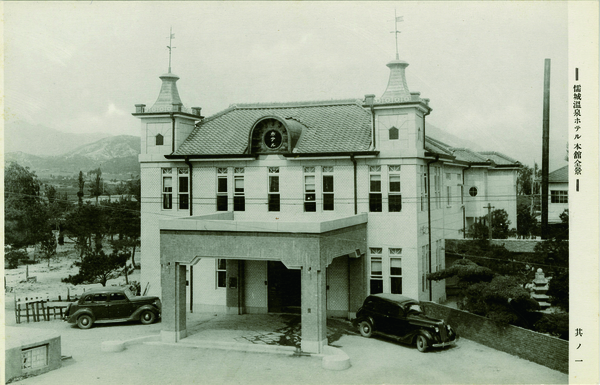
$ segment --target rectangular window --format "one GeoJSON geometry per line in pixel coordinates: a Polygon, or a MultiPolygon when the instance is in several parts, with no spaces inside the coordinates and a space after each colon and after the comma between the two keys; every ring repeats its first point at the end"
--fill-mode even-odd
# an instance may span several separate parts
{"type": "MultiPolygon", "coordinates": [[[[245,211],[245,197],[244,176],[242,175],[234,175],[234,211],[245,211]]],[[[240,169],[236,168],[236,172],[241,173],[245,172],[243,168],[240,169]]]]}
{"type": "Polygon", "coordinates": [[[323,173],[322,179],[323,181],[322,185],[323,207],[324,211],[334,211],[334,177],[332,173],[333,171],[333,167],[323,167],[323,173]]]}
{"type": "Polygon", "coordinates": [[[48,365],[48,345],[44,345],[42,346],[35,347],[24,349],[22,351],[22,369],[35,369],[42,368],[48,365]]]}
{"type": "Polygon", "coordinates": [[[389,176],[388,202],[388,212],[400,212],[402,208],[401,189],[400,166],[388,166],[389,176]]]}
{"type": "Polygon", "coordinates": [[[369,185],[369,212],[382,212],[382,204],[381,181],[381,166],[370,166],[369,185]]]}
{"type": "Polygon", "coordinates": [[[428,280],[426,279],[426,275],[427,275],[429,271],[428,256],[428,245],[424,245],[423,247],[422,245],[422,258],[421,256],[422,264],[422,291],[424,291],[428,289],[428,280]]]}
{"type": "Polygon", "coordinates": [[[163,209],[167,210],[168,209],[172,209],[172,193],[173,193],[172,169],[168,168],[162,169],[162,174],[163,182],[162,180],[163,209]]]}
{"type": "Polygon", "coordinates": [[[420,178],[421,182],[420,197],[420,201],[421,211],[423,211],[427,210],[428,185],[427,184],[427,174],[426,170],[424,166],[420,166],[420,178]]]}
{"type": "Polygon", "coordinates": [[[279,182],[279,167],[269,167],[268,186],[268,211],[276,212],[280,212],[280,205],[279,182]]]}
{"type": "Polygon", "coordinates": [[[451,192],[452,190],[451,186],[447,186],[447,205],[450,206],[451,206],[452,194],[451,192]]]}
{"type": "Polygon", "coordinates": [[[390,258],[390,274],[391,294],[402,294],[402,269],[401,258],[390,258]]]}
{"type": "Polygon", "coordinates": [[[216,280],[217,288],[225,288],[226,286],[226,260],[224,259],[217,259],[216,262],[216,280]]]}
{"type": "Polygon", "coordinates": [[[316,181],[314,173],[315,173],[315,167],[304,167],[304,212],[316,212],[316,181]]]}
{"type": "Polygon", "coordinates": [[[189,168],[178,168],[178,201],[179,207],[177,208],[184,210],[189,209],[189,168]]]}
{"type": "Polygon", "coordinates": [[[568,191],[555,190],[551,190],[551,203],[568,203],[568,191]]]}
{"type": "Polygon", "coordinates": [[[441,200],[441,168],[439,167],[435,167],[433,168],[434,172],[434,194],[435,192],[434,204],[436,208],[441,208],[442,205],[441,200]]]}
{"type": "Polygon", "coordinates": [[[370,248],[370,294],[375,294],[383,292],[383,267],[381,255],[383,250],[380,248],[370,248]]]}
{"type": "Polygon", "coordinates": [[[217,171],[217,211],[228,211],[228,185],[227,172],[227,168],[218,168],[217,171]]]}

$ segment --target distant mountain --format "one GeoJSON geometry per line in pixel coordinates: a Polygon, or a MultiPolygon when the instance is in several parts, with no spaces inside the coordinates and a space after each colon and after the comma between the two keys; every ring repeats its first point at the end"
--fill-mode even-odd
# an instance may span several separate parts
{"type": "Polygon", "coordinates": [[[20,152],[42,156],[47,156],[60,155],[71,151],[81,146],[98,141],[103,138],[112,136],[104,133],[66,133],[40,125],[34,125],[21,121],[4,123],[4,153],[20,152]]]}
{"type": "Polygon", "coordinates": [[[444,143],[452,147],[461,148],[467,148],[474,151],[484,151],[486,150],[479,145],[463,137],[459,137],[445,131],[429,123],[426,123],[426,136],[435,139],[444,143]]]}
{"type": "Polygon", "coordinates": [[[103,138],[95,142],[83,145],[61,155],[53,156],[45,156],[33,155],[23,152],[5,153],[5,163],[14,161],[35,171],[37,175],[54,174],[75,174],[81,171],[85,172],[101,167],[103,174],[130,174],[139,175],[140,169],[138,158],[140,151],[140,137],[122,135],[103,138]]]}
{"type": "Polygon", "coordinates": [[[121,135],[119,136],[113,136],[101,139],[95,142],[81,146],[63,155],[66,159],[78,157],[84,157],[98,161],[105,161],[116,158],[120,158],[133,156],[137,157],[140,153],[141,149],[140,137],[125,135],[121,135]]]}

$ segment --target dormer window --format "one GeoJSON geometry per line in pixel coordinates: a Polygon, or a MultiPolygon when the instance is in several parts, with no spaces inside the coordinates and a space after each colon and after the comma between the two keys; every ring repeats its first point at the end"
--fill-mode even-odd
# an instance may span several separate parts
{"type": "Polygon", "coordinates": [[[163,135],[159,134],[157,134],[155,138],[156,142],[155,143],[157,146],[162,145],[163,145],[164,141],[164,139],[163,135]]]}
{"type": "Polygon", "coordinates": [[[399,139],[399,129],[394,126],[392,126],[389,130],[389,140],[395,140],[399,139]]]}

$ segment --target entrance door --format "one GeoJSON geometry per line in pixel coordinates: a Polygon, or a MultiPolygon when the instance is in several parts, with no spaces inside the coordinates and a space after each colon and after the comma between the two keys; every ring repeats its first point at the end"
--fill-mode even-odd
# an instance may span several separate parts
{"type": "Polygon", "coordinates": [[[267,273],[268,285],[268,311],[276,313],[301,313],[301,273],[299,269],[287,269],[285,265],[278,261],[268,261],[268,269],[267,273]]]}

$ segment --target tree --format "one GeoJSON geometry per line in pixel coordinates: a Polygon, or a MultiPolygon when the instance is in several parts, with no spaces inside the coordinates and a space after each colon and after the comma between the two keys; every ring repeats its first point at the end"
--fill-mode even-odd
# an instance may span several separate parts
{"type": "Polygon", "coordinates": [[[114,248],[129,250],[133,266],[135,267],[135,262],[134,257],[136,248],[140,243],[141,228],[140,215],[140,203],[129,198],[122,198],[117,201],[112,203],[108,208],[110,215],[108,215],[111,234],[118,235],[118,240],[111,242],[114,248]]]}
{"type": "Polygon", "coordinates": [[[517,234],[519,238],[528,239],[536,233],[537,221],[535,217],[531,213],[530,206],[522,203],[517,206],[517,234]]]}
{"type": "Polygon", "coordinates": [[[558,307],[567,313],[569,310],[569,275],[567,269],[556,269],[549,283],[549,288],[547,294],[550,298],[550,303],[554,306],[558,307]]]}
{"type": "Polygon", "coordinates": [[[80,207],[83,205],[84,188],[85,182],[82,171],[79,172],[79,173],[77,185],[78,187],[77,198],[78,196],[78,203],[80,207]]]}
{"type": "Polygon", "coordinates": [[[96,198],[96,204],[98,204],[98,200],[100,195],[104,194],[104,189],[102,176],[102,172],[100,168],[98,168],[89,172],[88,171],[88,176],[91,174],[95,175],[93,181],[92,180],[92,185],[89,189],[90,193],[90,197],[91,196],[96,198]]]}
{"type": "Polygon", "coordinates": [[[15,249],[37,244],[43,237],[44,232],[47,230],[47,211],[43,204],[41,197],[41,184],[34,172],[13,162],[6,168],[4,176],[5,218],[5,244],[11,245],[15,249]]]}
{"type": "Polygon", "coordinates": [[[128,193],[133,197],[139,202],[141,202],[141,181],[139,177],[128,181],[128,189],[129,187],[128,193]]]}
{"type": "Polygon", "coordinates": [[[47,259],[48,261],[48,267],[50,267],[50,263],[51,259],[55,258],[57,254],[56,250],[57,248],[57,241],[55,236],[52,231],[48,231],[44,236],[44,237],[41,241],[41,247],[40,247],[42,254],[42,258],[47,259]]]}
{"type": "Polygon", "coordinates": [[[516,276],[508,276],[497,274],[488,267],[481,266],[468,259],[460,259],[448,268],[427,275],[428,279],[437,281],[451,277],[457,277],[460,291],[459,308],[477,314],[485,316],[497,322],[505,324],[527,324],[528,317],[527,312],[538,309],[539,305],[531,299],[529,293],[523,286],[523,280],[516,276]]]}
{"type": "Polygon", "coordinates": [[[83,259],[79,264],[79,272],[74,275],[70,275],[62,280],[64,282],[74,284],[74,285],[92,283],[101,283],[104,287],[109,279],[117,278],[120,274],[121,270],[124,266],[128,257],[128,253],[119,253],[113,251],[110,255],[106,255],[103,250],[87,250],[83,259]]]}
{"type": "Polygon", "coordinates": [[[64,226],[64,234],[75,241],[77,250],[79,250],[81,259],[87,251],[92,249],[97,251],[102,249],[102,242],[108,231],[107,220],[105,210],[102,206],[93,205],[88,203],[79,207],[66,215],[64,226]]]}
{"type": "Polygon", "coordinates": [[[477,221],[471,225],[467,231],[467,236],[473,239],[478,240],[484,240],[488,239],[489,235],[489,231],[488,227],[484,224],[482,219],[480,217],[479,221],[477,221]]]}
{"type": "Polygon", "coordinates": [[[541,171],[538,167],[537,163],[534,163],[534,167],[532,168],[523,164],[518,171],[517,184],[517,195],[529,195],[536,194],[539,190],[539,180],[541,180],[541,171]]]}
{"type": "Polygon", "coordinates": [[[492,239],[507,239],[511,233],[510,228],[511,221],[508,218],[508,213],[503,209],[499,209],[491,212],[492,220],[492,239]]]}

